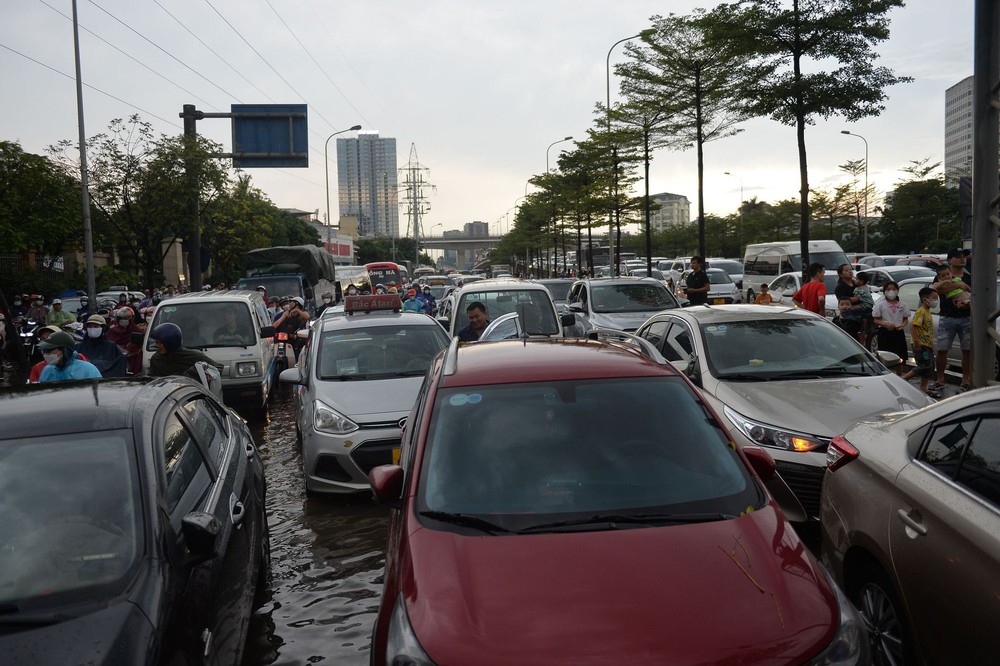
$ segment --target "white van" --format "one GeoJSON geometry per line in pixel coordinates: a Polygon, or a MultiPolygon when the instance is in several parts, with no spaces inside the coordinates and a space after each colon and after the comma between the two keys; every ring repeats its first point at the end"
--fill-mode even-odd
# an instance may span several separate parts
{"type": "Polygon", "coordinates": [[[274,386],[274,362],[275,358],[274,329],[263,300],[257,291],[224,291],[194,292],[176,296],[158,305],[147,328],[143,343],[143,373],[147,374],[151,357],[156,351],[155,341],[149,338],[150,332],[158,325],[169,322],[177,324],[182,332],[182,346],[200,350],[224,366],[222,371],[223,399],[229,407],[259,409],[264,407],[274,386]]]}
{"type": "MultiPolygon", "coordinates": [[[[743,285],[747,303],[753,303],[756,296],[756,291],[761,283],[770,283],[774,278],[783,273],[803,271],[800,240],[751,244],[747,246],[744,259],[743,285]]],[[[837,267],[849,262],[846,254],[837,242],[832,240],[808,241],[809,263],[821,263],[828,271],[836,271],[837,267]]]]}

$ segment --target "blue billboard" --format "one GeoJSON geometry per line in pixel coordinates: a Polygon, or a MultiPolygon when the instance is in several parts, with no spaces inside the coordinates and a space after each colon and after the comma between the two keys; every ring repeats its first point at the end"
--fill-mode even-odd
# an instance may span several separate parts
{"type": "Polygon", "coordinates": [[[268,104],[240,104],[231,106],[232,122],[233,168],[308,168],[307,104],[272,105],[268,104]]]}

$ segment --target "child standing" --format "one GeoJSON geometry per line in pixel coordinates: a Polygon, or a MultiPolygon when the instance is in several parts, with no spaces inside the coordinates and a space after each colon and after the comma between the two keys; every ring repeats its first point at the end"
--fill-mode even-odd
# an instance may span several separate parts
{"type": "Polygon", "coordinates": [[[939,297],[936,291],[928,286],[918,292],[920,299],[920,307],[916,310],[911,325],[911,333],[915,363],[915,368],[902,377],[907,380],[916,376],[920,378],[920,390],[938,398],[940,393],[928,391],[928,383],[935,370],[934,353],[934,325],[931,311],[938,302],[939,297]]]}
{"type": "Polygon", "coordinates": [[[771,304],[773,300],[771,295],[769,292],[769,286],[765,283],[760,285],[760,293],[756,297],[754,301],[755,304],[762,304],[766,305],[771,304]]]}

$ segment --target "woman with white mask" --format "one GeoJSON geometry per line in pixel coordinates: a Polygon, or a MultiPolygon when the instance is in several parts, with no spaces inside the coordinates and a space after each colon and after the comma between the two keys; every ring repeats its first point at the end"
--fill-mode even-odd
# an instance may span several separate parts
{"type": "Polygon", "coordinates": [[[908,355],[905,330],[909,322],[909,316],[910,312],[908,306],[898,298],[899,287],[897,283],[890,281],[883,286],[882,291],[883,298],[876,302],[872,311],[874,322],[877,327],[878,350],[891,352],[899,356],[902,361],[895,368],[897,374],[901,375],[905,372],[908,355]]]}

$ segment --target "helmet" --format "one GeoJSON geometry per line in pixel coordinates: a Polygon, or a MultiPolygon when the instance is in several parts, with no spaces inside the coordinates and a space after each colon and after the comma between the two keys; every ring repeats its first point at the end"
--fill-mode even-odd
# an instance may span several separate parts
{"type": "Polygon", "coordinates": [[[300,297],[297,296],[292,298],[289,300],[293,301],[298,304],[299,307],[302,308],[304,307],[304,300],[300,297]]]}
{"type": "Polygon", "coordinates": [[[333,292],[328,290],[323,292],[322,297],[325,298],[329,297],[332,298],[333,296],[333,292]]]}
{"type": "Polygon", "coordinates": [[[150,338],[157,341],[162,342],[168,352],[173,352],[180,348],[182,343],[182,330],[175,324],[170,322],[161,324],[154,328],[150,334],[150,338]]]}
{"type": "Polygon", "coordinates": [[[416,290],[414,289],[409,289],[407,293],[407,295],[411,297],[415,297],[417,294],[416,290]]]}
{"type": "Polygon", "coordinates": [[[258,285],[256,288],[256,290],[262,290],[266,291],[266,287],[263,285],[258,285]]]}
{"type": "Polygon", "coordinates": [[[81,305],[89,303],[89,297],[87,296],[81,296],[80,299],[81,305]]]}
{"type": "Polygon", "coordinates": [[[127,307],[123,307],[115,311],[114,314],[115,318],[128,319],[133,319],[134,314],[131,308],[127,307]]]}
{"type": "Polygon", "coordinates": [[[206,284],[208,283],[204,284],[202,290],[204,291],[208,291],[212,289],[212,288],[211,284],[206,284]]]}
{"type": "Polygon", "coordinates": [[[107,323],[104,317],[98,314],[93,314],[86,320],[86,324],[98,324],[106,327],[107,323]]]}
{"type": "Polygon", "coordinates": [[[51,302],[52,305],[61,304],[63,304],[62,303],[61,299],[58,298],[54,298],[51,302]]]}
{"type": "Polygon", "coordinates": [[[118,300],[121,301],[127,301],[129,297],[127,293],[123,292],[119,294],[118,300]]]}
{"type": "Polygon", "coordinates": [[[47,350],[60,347],[71,351],[75,348],[76,340],[68,333],[60,330],[51,334],[46,340],[39,342],[38,347],[43,350],[47,350]]]}

